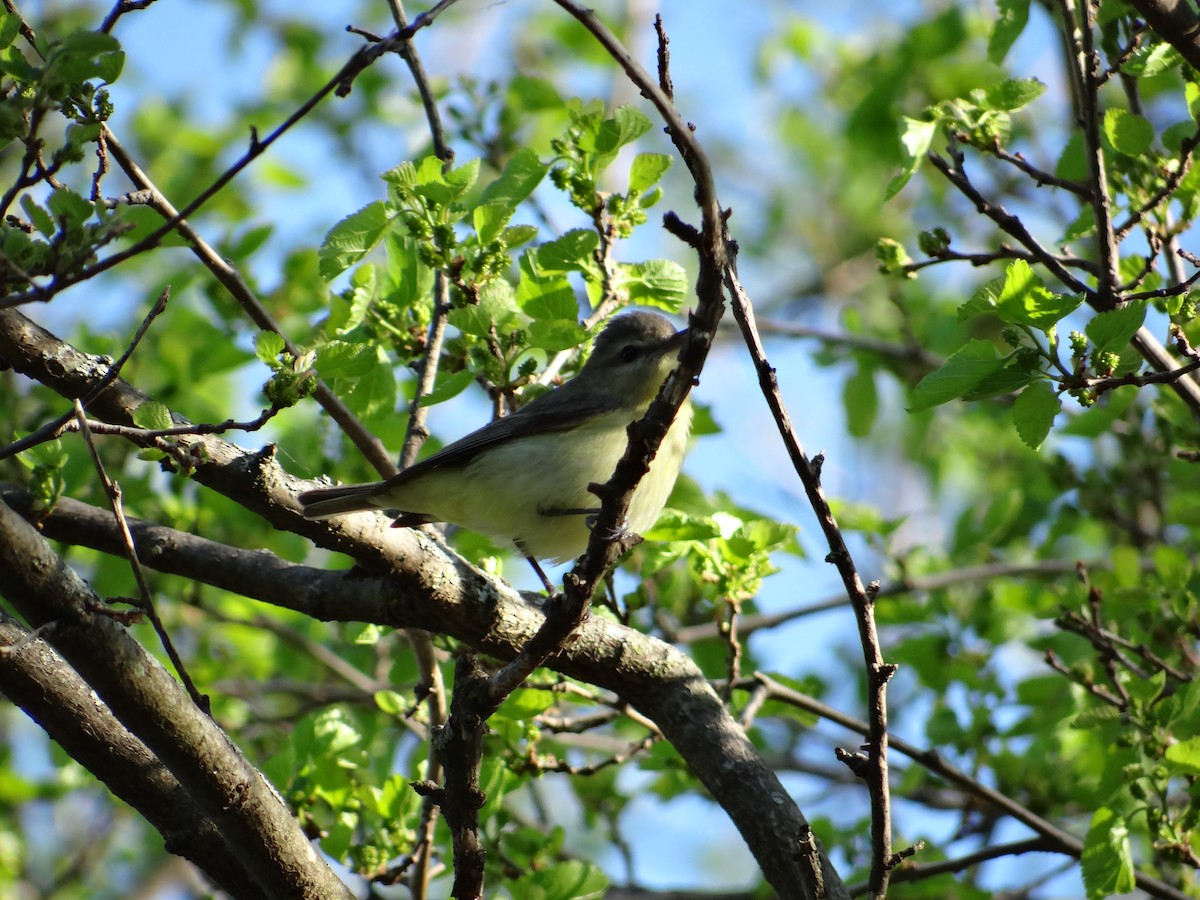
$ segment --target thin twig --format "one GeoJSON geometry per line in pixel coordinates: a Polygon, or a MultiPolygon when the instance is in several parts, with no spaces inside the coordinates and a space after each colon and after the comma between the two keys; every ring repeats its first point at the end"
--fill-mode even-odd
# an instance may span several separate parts
{"type": "Polygon", "coordinates": [[[152,5],[157,0],[118,0],[103,21],[97,31],[103,33],[110,33],[120,17],[131,12],[143,10],[152,5]]]}
{"type": "MultiPolygon", "coordinates": [[[[947,763],[936,750],[926,750],[893,735],[890,746],[957,788],[1019,821],[1053,844],[1057,851],[1079,859],[1083,852],[1083,842],[1009,797],[947,763]]],[[[767,684],[771,698],[797,707],[860,734],[868,734],[868,724],[790,688],[760,671],[743,686],[751,691],[759,684],[767,684]]],[[[1135,869],[1134,876],[1138,886],[1154,896],[1166,900],[1188,900],[1187,895],[1176,888],[1135,869]]]]}
{"type": "MultiPolygon", "coordinates": [[[[294,357],[299,357],[301,352],[262,303],[236,268],[194,230],[126,151],[113,134],[105,128],[106,141],[112,154],[127,176],[139,189],[147,192],[146,203],[156,209],[188,243],[197,257],[238,303],[251,321],[261,329],[272,332],[283,338],[285,350],[294,357]]],[[[381,476],[390,478],[397,470],[386,448],[323,381],[318,380],[312,395],[351,440],[359,451],[381,476]]]]}
{"type": "Polygon", "coordinates": [[[81,401],[77,399],[74,403],[76,418],[97,472],[106,491],[138,590],[138,599],[135,604],[151,623],[187,692],[197,707],[209,715],[211,710],[208,697],[199,692],[189,675],[166,629],[158,615],[139,560],[131,532],[124,514],[121,487],[107,475],[92,437],[81,401]]]}
{"type": "Polygon", "coordinates": [[[778,387],[774,369],[768,362],[754,320],[753,307],[736,273],[736,260],[731,258],[725,269],[725,280],[731,296],[733,311],[759,375],[759,383],[793,465],[817,517],[830,550],[826,560],[836,567],[855,613],[867,676],[869,718],[867,753],[868,765],[863,768],[862,774],[870,795],[872,815],[872,858],[870,882],[873,897],[885,897],[893,861],[887,753],[888,744],[886,687],[897,667],[884,661],[874,618],[875,594],[864,585],[820,484],[819,467],[810,461],[795,433],[778,387]]]}
{"type": "MultiPolygon", "coordinates": [[[[93,401],[118,378],[121,370],[143,338],[153,322],[165,309],[170,297],[170,288],[166,287],[160,294],[143,320],[133,338],[120,358],[113,363],[100,381],[78,400],[80,406],[85,410],[93,401]]],[[[0,461],[31,447],[54,439],[63,433],[66,426],[75,419],[76,413],[74,408],[22,439],[0,448],[0,461]]]]}

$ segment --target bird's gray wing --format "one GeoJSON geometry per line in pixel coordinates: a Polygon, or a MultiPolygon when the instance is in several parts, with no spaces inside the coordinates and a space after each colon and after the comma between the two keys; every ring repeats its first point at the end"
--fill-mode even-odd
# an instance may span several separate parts
{"type": "Polygon", "coordinates": [[[431,456],[413,465],[379,485],[372,493],[382,494],[434,469],[466,465],[482,452],[512,440],[533,435],[565,431],[619,407],[619,399],[578,396],[570,390],[571,382],[538,398],[507,417],[495,421],[447,445],[431,456]]]}

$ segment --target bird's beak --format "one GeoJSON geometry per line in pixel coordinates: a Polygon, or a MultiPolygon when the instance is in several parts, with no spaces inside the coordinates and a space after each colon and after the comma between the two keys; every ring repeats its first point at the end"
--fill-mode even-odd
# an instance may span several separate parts
{"type": "Polygon", "coordinates": [[[677,332],[667,339],[664,345],[664,351],[676,350],[682,347],[688,335],[688,329],[685,328],[677,332]]]}

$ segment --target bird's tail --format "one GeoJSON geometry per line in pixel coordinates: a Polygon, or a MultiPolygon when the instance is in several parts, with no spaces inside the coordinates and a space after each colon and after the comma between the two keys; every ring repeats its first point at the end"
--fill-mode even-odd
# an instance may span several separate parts
{"type": "Polygon", "coordinates": [[[307,519],[322,519],[337,515],[368,510],[378,510],[379,506],[368,499],[379,483],[366,483],[368,484],[347,485],[309,490],[299,494],[298,500],[302,507],[302,515],[307,519]]]}

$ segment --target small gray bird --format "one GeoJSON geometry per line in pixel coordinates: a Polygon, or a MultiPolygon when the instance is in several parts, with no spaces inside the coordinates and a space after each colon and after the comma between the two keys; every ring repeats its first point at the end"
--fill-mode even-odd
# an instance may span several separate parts
{"type": "MultiPolygon", "coordinates": [[[[305,518],[316,519],[369,509],[399,510],[395,525],[405,527],[434,522],[449,522],[512,544],[527,558],[562,562],[580,556],[588,544],[590,518],[598,512],[598,499],[588,491],[588,484],[608,482],[628,444],[626,427],[643,416],[674,365],[686,331],[677,332],[665,317],[651,312],[632,312],[613,318],[595,340],[593,352],[576,377],[516,411],[456,441],[386,481],[311,490],[299,495],[305,518]]],[[[626,527],[637,534],[653,526],[675,483],[685,452],[692,416],[690,404],[684,404],[635,492],[628,510],[626,527]]]]}

